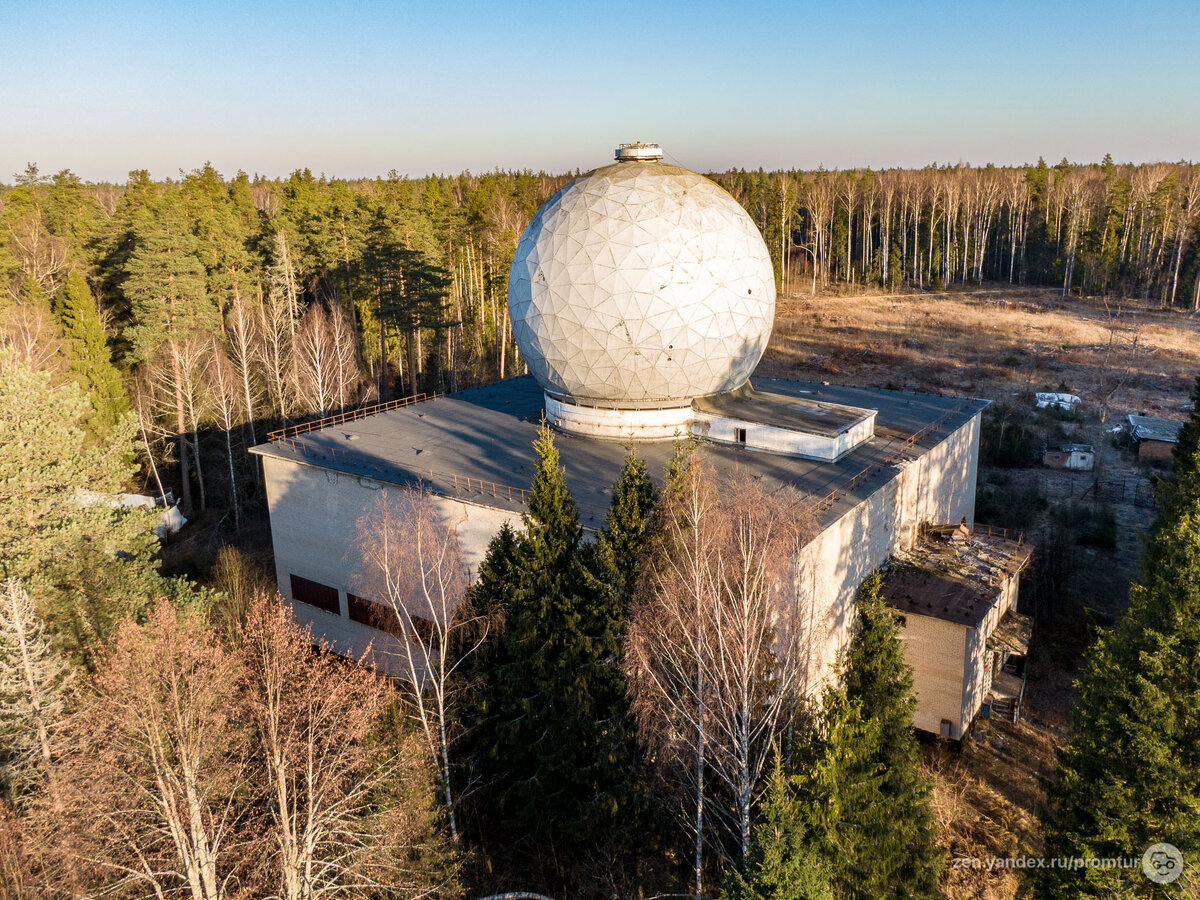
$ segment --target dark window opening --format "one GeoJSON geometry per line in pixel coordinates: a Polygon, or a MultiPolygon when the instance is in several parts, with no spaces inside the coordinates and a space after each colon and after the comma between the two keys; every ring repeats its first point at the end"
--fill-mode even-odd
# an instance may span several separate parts
{"type": "Polygon", "coordinates": [[[355,595],[348,592],[347,597],[348,613],[351,620],[375,629],[400,637],[404,634],[400,619],[392,608],[355,595]]]}
{"type": "Polygon", "coordinates": [[[735,442],[741,444],[745,444],[747,436],[745,428],[735,428],[734,430],[735,442]]]}
{"type": "Polygon", "coordinates": [[[430,620],[419,616],[413,615],[411,617],[413,629],[418,640],[426,647],[435,648],[439,646],[440,641],[440,637],[434,626],[434,622],[430,620]]]}
{"type": "MultiPolygon", "coordinates": [[[[347,597],[348,613],[351,620],[400,638],[404,638],[404,628],[401,622],[404,613],[399,614],[388,605],[379,603],[348,593],[347,597]]],[[[409,614],[413,631],[420,642],[427,647],[437,647],[439,643],[438,635],[433,622],[420,616],[409,614]]]]}
{"type": "Polygon", "coordinates": [[[337,589],[290,573],[290,583],[293,600],[318,608],[336,615],[340,615],[340,607],[337,589]]]}

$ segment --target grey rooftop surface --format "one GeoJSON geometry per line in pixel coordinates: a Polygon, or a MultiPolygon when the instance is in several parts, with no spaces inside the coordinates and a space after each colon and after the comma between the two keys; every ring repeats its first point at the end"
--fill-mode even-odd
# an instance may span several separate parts
{"type": "Polygon", "coordinates": [[[1184,422],[1153,417],[1137,415],[1129,415],[1128,419],[1133,437],[1138,440],[1150,440],[1177,443],[1179,439],[1179,433],[1183,426],[1184,422]]]}
{"type": "MultiPolygon", "coordinates": [[[[533,447],[544,407],[543,391],[528,374],[256,446],[252,453],[307,464],[387,483],[417,485],[473,503],[520,512],[535,471],[536,455],[533,447]]],[[[811,499],[820,524],[833,521],[895,477],[903,461],[918,458],[984,409],[985,400],[762,378],[753,380],[756,390],[815,403],[878,410],[875,436],[834,463],[814,461],[728,444],[698,441],[700,455],[720,474],[742,473],[760,479],[767,490],[790,486],[811,499]]],[[[557,432],[555,438],[569,488],[580,506],[582,525],[594,529],[601,525],[626,452],[623,442],[557,432]]],[[[638,441],[636,449],[659,484],[674,452],[674,441],[638,441]]]]}
{"type": "Polygon", "coordinates": [[[828,437],[840,435],[869,416],[866,410],[803,395],[787,394],[764,390],[757,390],[747,384],[736,390],[693,400],[692,406],[699,411],[720,416],[828,437]]]}

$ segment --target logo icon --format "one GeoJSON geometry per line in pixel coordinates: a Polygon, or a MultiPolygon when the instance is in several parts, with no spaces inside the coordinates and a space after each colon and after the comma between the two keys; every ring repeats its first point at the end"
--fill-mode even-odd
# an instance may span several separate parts
{"type": "Polygon", "coordinates": [[[1183,866],[1183,857],[1181,851],[1173,844],[1162,842],[1151,845],[1144,853],[1142,859],[1142,869],[1148,879],[1153,882],[1161,884],[1167,884],[1175,881],[1182,874],[1183,866]]]}

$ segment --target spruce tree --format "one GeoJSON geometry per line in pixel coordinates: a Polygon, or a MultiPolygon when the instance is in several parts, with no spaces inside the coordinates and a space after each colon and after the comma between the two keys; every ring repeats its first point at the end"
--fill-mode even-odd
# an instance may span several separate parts
{"type": "Polygon", "coordinates": [[[628,609],[643,566],[653,511],[657,500],[657,491],[649,477],[645,461],[638,456],[632,444],[627,449],[622,471],[612,490],[612,498],[603,528],[597,537],[596,544],[597,560],[601,577],[605,584],[617,592],[623,613],[628,609]]]}
{"type": "MultiPolygon", "coordinates": [[[[1160,523],[1143,556],[1140,578],[1131,588],[1129,606],[1112,629],[1100,634],[1084,662],[1067,745],[1059,751],[1055,777],[1047,788],[1048,804],[1041,824],[1047,855],[1096,859],[1140,856],[1152,843],[1169,842],[1184,852],[1184,878],[1198,882],[1195,869],[1200,863],[1200,494],[1176,496],[1172,514],[1160,523]]],[[[1146,880],[1140,868],[1088,868],[1076,870],[1040,869],[1035,872],[1036,894],[1045,897],[1117,897],[1166,896],[1180,887],[1162,888],[1146,880]]]]}
{"type": "Polygon", "coordinates": [[[876,573],[863,584],[856,599],[857,613],[853,634],[842,662],[844,687],[827,691],[814,735],[797,747],[797,787],[812,846],[826,860],[838,896],[868,899],[935,896],[942,862],[930,803],[931,783],[920,772],[919,752],[910,720],[915,702],[912,692],[912,671],[905,661],[894,615],[880,598],[881,579],[876,573]]]}
{"type": "Polygon", "coordinates": [[[796,804],[791,795],[787,777],[781,766],[777,764],[769,783],[766,798],[753,832],[751,850],[743,870],[733,870],[727,879],[722,900],[832,900],[833,894],[826,865],[810,845],[805,827],[798,817],[796,804]]]}
{"type": "Polygon", "coordinates": [[[1200,374],[1195,382],[1191,396],[1194,408],[1191,416],[1181,429],[1173,453],[1175,466],[1174,479],[1165,483],[1162,493],[1162,510],[1160,521],[1173,516],[1176,506],[1186,503],[1189,499],[1200,496],[1200,374]]]}
{"type": "Polygon", "coordinates": [[[921,773],[919,749],[912,722],[917,700],[913,692],[913,672],[905,657],[896,617],[881,597],[882,577],[877,571],[865,580],[856,595],[856,621],[843,665],[847,699],[860,702],[863,716],[880,724],[880,744],[874,757],[884,773],[880,786],[887,806],[874,811],[872,834],[875,845],[872,866],[879,874],[880,882],[892,885],[897,896],[920,896],[934,893],[944,858],[936,846],[937,833],[930,802],[932,783],[921,773]]]}
{"type": "Polygon", "coordinates": [[[549,861],[564,876],[586,856],[620,853],[624,820],[638,808],[637,761],[619,662],[620,608],[614,592],[606,591],[586,563],[589,558],[574,501],[568,489],[549,428],[544,426],[536,443],[538,463],[521,534],[500,534],[493,542],[472,599],[477,611],[487,610],[502,622],[493,647],[482,648],[475,665],[476,693],[465,715],[473,776],[482,783],[484,798],[474,805],[485,835],[549,861]]]}
{"type": "Polygon", "coordinates": [[[94,412],[88,417],[89,431],[99,439],[107,437],[129,405],[120,374],[112,362],[108,341],[97,303],[83,275],[72,271],[54,299],[54,310],[68,344],[69,366],[90,396],[94,412]]]}

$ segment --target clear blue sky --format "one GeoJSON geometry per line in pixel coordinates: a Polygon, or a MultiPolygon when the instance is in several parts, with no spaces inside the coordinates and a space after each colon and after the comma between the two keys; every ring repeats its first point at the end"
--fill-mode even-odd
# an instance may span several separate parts
{"type": "Polygon", "coordinates": [[[130,168],[147,168],[158,179],[211,162],[221,171],[284,175],[298,167],[340,176],[525,168],[561,171],[604,164],[618,141],[658,141],[672,158],[692,168],[911,166],[936,162],[1096,161],[1109,151],[1119,162],[1200,158],[1200,3],[1192,2],[906,2],[782,3],[709,2],[480,2],[258,3],[0,2],[0,182],[34,160],[46,174],[68,167],[86,179],[124,180],[130,168]]]}

